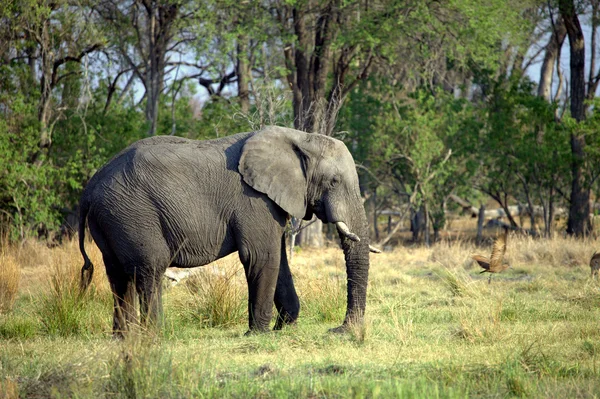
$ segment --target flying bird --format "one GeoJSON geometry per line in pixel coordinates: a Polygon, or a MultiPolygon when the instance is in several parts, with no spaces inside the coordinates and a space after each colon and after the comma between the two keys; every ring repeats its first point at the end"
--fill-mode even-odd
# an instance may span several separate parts
{"type": "Polygon", "coordinates": [[[591,276],[592,278],[599,275],[600,273],[600,254],[596,251],[591,258],[590,263],[591,272],[591,276]]]}
{"type": "MultiPolygon", "coordinates": [[[[490,273],[499,273],[510,267],[510,265],[504,262],[504,255],[506,251],[506,245],[508,232],[508,228],[504,226],[504,233],[494,241],[490,258],[489,259],[480,255],[472,255],[472,257],[484,270],[479,273],[481,274],[486,272],[490,273]]],[[[491,274],[489,275],[488,284],[491,283],[491,274]]],[[[600,254],[598,260],[600,264],[600,254]]]]}

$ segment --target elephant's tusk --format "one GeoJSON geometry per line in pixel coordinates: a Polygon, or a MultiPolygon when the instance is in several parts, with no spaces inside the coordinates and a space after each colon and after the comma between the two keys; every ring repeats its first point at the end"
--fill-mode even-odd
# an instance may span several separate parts
{"type": "Polygon", "coordinates": [[[369,248],[370,252],[375,253],[381,253],[382,251],[370,245],[369,244],[369,248]]]}
{"type": "Polygon", "coordinates": [[[335,223],[338,229],[344,236],[353,241],[358,242],[360,241],[360,238],[355,234],[351,232],[347,225],[343,222],[337,222],[335,223]]]}

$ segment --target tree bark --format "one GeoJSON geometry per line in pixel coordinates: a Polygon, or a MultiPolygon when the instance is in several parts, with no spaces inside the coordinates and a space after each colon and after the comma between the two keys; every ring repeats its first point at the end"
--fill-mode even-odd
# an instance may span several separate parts
{"type": "MultiPolygon", "coordinates": [[[[335,30],[332,11],[335,6],[333,1],[327,4],[318,14],[314,20],[316,26],[313,30],[309,24],[314,19],[310,16],[311,11],[295,6],[292,11],[294,33],[297,40],[294,46],[289,44],[284,52],[288,69],[288,81],[293,93],[294,125],[296,129],[311,133],[319,133],[323,114],[323,107],[327,78],[331,63],[332,53],[330,49],[335,30]]],[[[301,246],[323,246],[322,221],[317,221],[299,233],[297,243],[301,246]]]]}
{"type": "Polygon", "coordinates": [[[476,243],[478,244],[482,242],[483,238],[483,229],[485,218],[485,205],[482,203],[479,209],[478,214],[477,228],[476,243]]]}
{"type": "Polygon", "coordinates": [[[243,114],[248,114],[250,107],[249,92],[250,72],[248,58],[248,38],[244,35],[239,35],[237,46],[237,72],[238,95],[240,107],[243,114]]]}
{"type": "MultiPolygon", "coordinates": [[[[570,71],[571,75],[570,84],[570,94],[571,102],[570,107],[571,115],[578,123],[585,119],[585,49],[583,32],[575,8],[574,0],[560,0],[559,5],[559,10],[564,21],[569,39],[570,49],[570,71]]],[[[571,167],[572,179],[569,215],[567,226],[567,233],[571,235],[582,236],[588,233],[591,226],[589,215],[589,190],[585,184],[585,148],[586,144],[585,135],[574,132],[571,135],[571,146],[572,156],[571,167]]]]}
{"type": "Polygon", "coordinates": [[[562,19],[559,19],[553,26],[552,34],[546,46],[546,50],[543,62],[540,71],[540,77],[538,89],[538,95],[547,101],[552,103],[552,96],[551,91],[554,72],[554,67],[559,53],[567,33],[565,25],[562,19]]]}
{"type": "Polygon", "coordinates": [[[314,215],[312,220],[309,222],[304,221],[304,223],[313,223],[309,226],[308,226],[300,231],[296,238],[296,245],[303,247],[323,247],[325,242],[323,232],[323,222],[315,217],[314,215]]]}
{"type": "Polygon", "coordinates": [[[148,136],[156,135],[160,98],[163,88],[166,57],[169,42],[171,41],[173,24],[178,13],[178,4],[159,4],[160,2],[156,0],[147,0],[142,2],[147,14],[148,29],[147,33],[148,41],[148,58],[144,81],[146,89],[146,119],[149,124],[148,136]]]}

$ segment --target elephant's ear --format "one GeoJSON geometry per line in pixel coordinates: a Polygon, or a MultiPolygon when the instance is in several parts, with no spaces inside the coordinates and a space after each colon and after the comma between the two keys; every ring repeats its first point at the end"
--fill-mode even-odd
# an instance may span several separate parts
{"type": "Polygon", "coordinates": [[[245,182],[257,191],[265,194],[289,214],[298,218],[302,218],[306,215],[307,197],[306,162],[303,158],[302,152],[297,145],[299,137],[307,134],[296,130],[276,127],[266,127],[249,138],[243,148],[238,168],[245,182]]]}

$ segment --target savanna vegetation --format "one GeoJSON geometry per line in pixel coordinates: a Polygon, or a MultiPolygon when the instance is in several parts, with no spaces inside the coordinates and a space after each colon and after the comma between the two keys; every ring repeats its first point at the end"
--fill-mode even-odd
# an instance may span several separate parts
{"type": "MultiPolygon", "coordinates": [[[[328,334],[327,329],[338,325],[345,312],[345,275],[343,254],[338,248],[297,250],[292,267],[302,307],[299,323],[280,332],[243,337],[247,329],[246,286],[242,267],[235,256],[218,261],[216,267],[203,267],[192,277],[165,291],[165,323],[158,333],[131,334],[125,341],[111,340],[112,300],[105,275],[99,270],[91,290],[81,299],[78,285],[80,256],[75,242],[51,249],[33,241],[2,255],[20,269],[20,291],[10,311],[0,316],[0,391],[4,397],[128,397],[290,397],[596,397],[600,391],[598,361],[600,354],[600,332],[596,326],[600,311],[600,287],[597,279],[589,279],[589,267],[583,266],[589,258],[590,241],[561,238],[542,240],[510,235],[506,254],[512,268],[487,282],[470,258],[470,253],[488,250],[463,240],[439,242],[430,247],[416,245],[373,256],[366,324],[345,335],[328,334]]],[[[92,261],[100,264],[101,254],[90,244],[92,261]]]]}
{"type": "Polygon", "coordinates": [[[550,397],[599,397],[600,287],[589,275],[588,260],[597,248],[600,177],[600,120],[596,112],[600,69],[597,60],[600,3],[596,0],[375,0],[282,0],[248,1],[212,0],[0,0],[0,398],[33,397],[550,397]],[[333,136],[345,142],[355,158],[374,243],[387,251],[372,258],[366,324],[344,337],[325,333],[343,318],[346,300],[344,260],[327,228],[316,222],[300,232],[291,264],[303,306],[298,326],[275,334],[242,337],[246,326],[246,293],[242,269],[236,257],[225,259],[166,291],[165,320],[161,331],[134,334],[124,342],[110,340],[112,300],[97,248],[90,251],[97,269],[91,289],[82,295],[77,288],[81,258],[73,238],[78,199],[87,181],[101,165],[134,140],[160,134],[207,139],[260,128],[270,123],[333,136]],[[511,227],[506,256],[512,268],[487,283],[469,257],[474,253],[488,254],[495,224],[511,227]]]}

